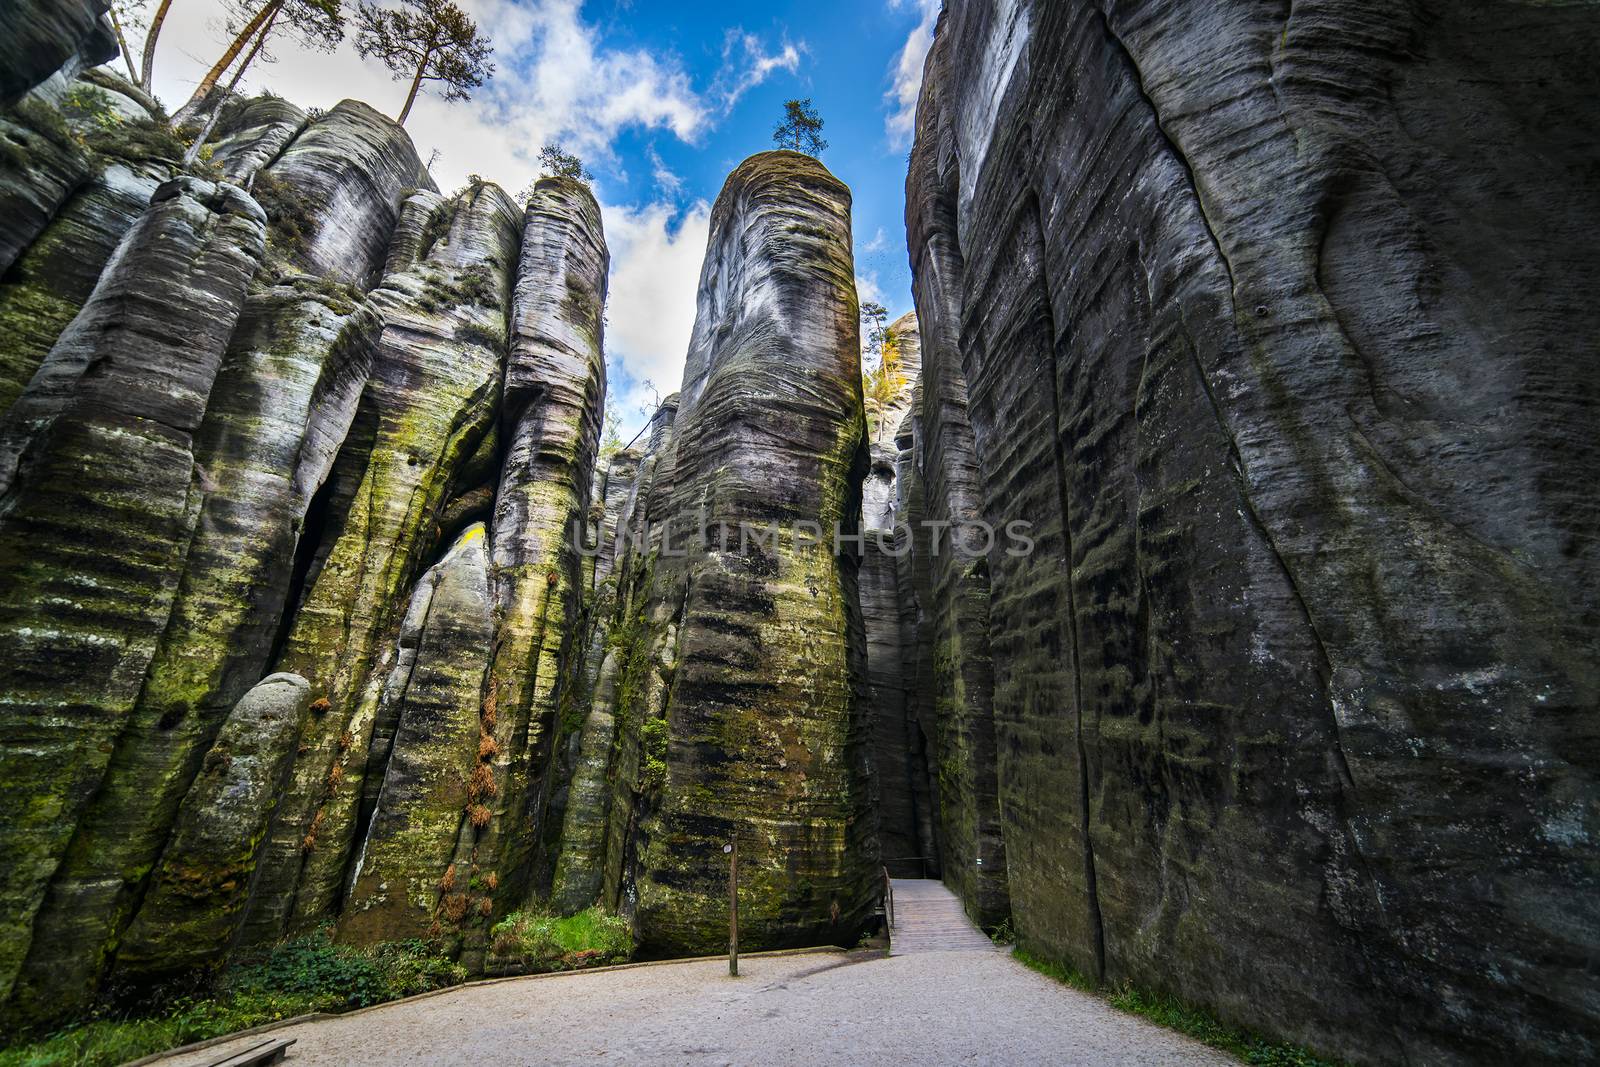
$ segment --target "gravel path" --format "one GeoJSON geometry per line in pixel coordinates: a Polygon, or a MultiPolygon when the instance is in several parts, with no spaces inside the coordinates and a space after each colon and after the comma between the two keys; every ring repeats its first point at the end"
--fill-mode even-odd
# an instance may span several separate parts
{"type": "MultiPolygon", "coordinates": [[[[820,952],[741,958],[741,978],[731,979],[723,959],[529,978],[467,987],[423,999],[274,1031],[271,1036],[297,1038],[287,1065],[434,1064],[766,1064],[803,1066],[827,1064],[1093,1064],[1184,1065],[1235,1064],[1236,1060],[1030,971],[1002,952],[982,948],[887,957],[865,953],[820,952]]],[[[163,1065],[199,1067],[251,1042],[246,1039],[167,1061],[163,1065]]]]}

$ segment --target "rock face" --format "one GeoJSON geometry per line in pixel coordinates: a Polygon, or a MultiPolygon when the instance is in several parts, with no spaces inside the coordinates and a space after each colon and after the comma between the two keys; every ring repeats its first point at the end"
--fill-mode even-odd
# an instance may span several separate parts
{"type": "Polygon", "coordinates": [[[132,709],[167,616],[200,509],[204,476],[195,463],[195,437],[234,322],[263,251],[264,219],[259,208],[237,188],[184,177],[165,184],[123,242],[90,298],[0,426],[0,484],[5,504],[0,528],[0,672],[9,680],[0,740],[4,777],[12,786],[0,802],[0,908],[5,934],[0,952],[0,988],[8,993],[29,944],[31,921],[80,814],[104,775],[115,739],[132,709]]]}
{"type": "Polygon", "coordinates": [[[0,229],[0,273],[9,271],[22,251],[38,237],[70,194],[90,178],[93,164],[56,113],[38,100],[28,100],[25,106],[0,112],[0,190],[0,215],[6,222],[0,229]]]}
{"type": "Polygon", "coordinates": [[[393,720],[379,721],[379,704],[394,645],[387,635],[403,614],[413,577],[434,548],[436,520],[494,420],[501,376],[505,314],[518,246],[514,207],[497,187],[481,185],[450,201],[422,191],[408,200],[405,213],[423,215],[434,237],[415,264],[388,275],[367,301],[382,321],[359,406],[324,490],[323,536],[300,555],[306,575],[277,665],[307,677],[318,700],[288,787],[269,834],[259,882],[241,938],[256,945],[335,917],[342,895],[372,752],[382,751],[393,720]]]}
{"type": "MultiPolygon", "coordinates": [[[[228,103],[214,134],[215,141],[211,160],[230,181],[246,182],[262,168],[275,160],[297,137],[309,121],[305,112],[286,100],[273,96],[263,96],[228,103]]],[[[336,107],[329,117],[344,115],[336,107]]],[[[382,179],[371,176],[375,184],[382,179]]]]}
{"type": "MultiPolygon", "coordinates": [[[[236,187],[185,177],[155,188],[176,163],[137,154],[168,143],[152,133],[92,144],[82,166],[102,172],[74,195],[45,147],[19,157],[21,186],[56,189],[0,227],[19,259],[0,293],[0,312],[28,328],[8,337],[7,368],[27,384],[0,422],[6,659],[0,762],[13,790],[0,841],[5,948],[0,963],[6,1023],[37,1024],[81,1011],[108,969],[133,978],[219,963],[244,918],[246,934],[337,914],[354,864],[355,828],[375,807],[397,730],[405,762],[416,724],[396,713],[375,736],[382,687],[415,571],[468,522],[499,465],[496,424],[507,315],[522,235],[518,211],[498,188],[476,185],[454,199],[416,191],[400,225],[402,194],[428,183],[402,130],[352,103],[313,123],[279,101],[234,104],[214,160],[233,178],[254,178],[259,204],[236,187]],[[277,664],[303,675],[289,733],[247,737],[256,696],[283,688],[277,679],[245,692],[277,664]],[[372,294],[340,278],[367,279],[388,259],[391,231],[408,250],[372,294]],[[218,778],[219,752],[253,747],[261,757],[218,778]]],[[[66,128],[48,102],[69,93],[35,94],[21,114],[48,132],[66,128]]]]}
{"type": "MultiPolygon", "coordinates": [[[[378,316],[354,302],[360,294],[306,274],[290,262],[292,250],[284,248],[285,206],[327,196],[327,188],[284,180],[275,185],[267,271],[279,284],[259,286],[248,296],[213,388],[196,446],[206,491],[166,627],[104,782],[78,827],[76,844],[59,867],[35,925],[28,980],[42,1001],[69,1002],[91,990],[99,956],[78,950],[85,943],[110,947],[128,920],[200,759],[231,706],[270,665],[289,591],[297,542],[312,500],[350,427],[372,363],[378,316]]],[[[157,966],[153,942],[140,966],[157,966]]],[[[318,172],[307,170],[299,180],[314,181],[318,172]]]]}
{"type": "Polygon", "coordinates": [[[299,729],[311,700],[309,684],[294,674],[274,674],[253,686],[230,712],[180,808],[168,844],[134,921],[122,935],[117,954],[117,971],[125,979],[167,976],[205,968],[220,958],[230,942],[242,914],[259,847],[295,749],[299,729]]]}
{"type": "Polygon", "coordinates": [[[57,339],[88,298],[111,255],[132,224],[145,211],[156,188],[171,176],[172,166],[159,160],[118,161],[106,165],[99,175],[66,200],[0,280],[0,386],[0,416],[19,397],[57,339]]]}
{"type": "MultiPolygon", "coordinates": [[[[405,191],[433,187],[405,131],[364,103],[346,99],[304,130],[265,172],[271,184],[288,186],[289,195],[277,198],[282,208],[275,223],[292,222],[292,243],[286,247],[292,262],[306,273],[365,288],[378,281],[405,191]]],[[[265,154],[263,144],[283,135],[278,128],[293,122],[292,114],[276,107],[258,118],[241,115],[241,121],[264,123],[268,129],[254,134],[246,127],[247,146],[234,153],[224,141],[224,168],[245,169],[252,154],[265,154]]]]}
{"type": "Polygon", "coordinates": [[[636,739],[645,791],[637,850],[636,917],[641,937],[653,952],[711,951],[726,938],[726,841],[737,834],[741,850],[742,930],[761,947],[831,940],[853,942],[873,901],[873,859],[863,698],[864,650],[852,560],[833,554],[834,530],[856,531],[864,466],[857,314],[849,240],[849,193],[815,159],[792,153],[764,153],[735,169],[714,206],[697,316],[674,431],[670,520],[637,636],[658,685],[628,677],[621,715],[636,739]],[[820,544],[795,529],[796,523],[817,524],[820,544]],[[741,526],[768,539],[762,544],[740,541],[741,526]]]}
{"type": "Polygon", "coordinates": [[[493,519],[494,597],[501,623],[489,683],[495,747],[492,770],[497,789],[479,852],[497,870],[504,899],[518,901],[548,892],[555,853],[542,844],[559,836],[560,819],[550,826],[547,814],[555,777],[551,769],[563,735],[576,732],[575,687],[583,654],[580,613],[585,583],[578,546],[585,530],[605,386],[603,319],[609,261],[597,202],[581,182],[550,177],[537,182],[524,219],[522,262],[513,299],[501,424],[505,448],[493,519]]]}
{"type": "Polygon", "coordinates": [[[873,397],[866,398],[866,413],[870,444],[874,447],[892,448],[897,429],[913,405],[914,387],[921,374],[921,341],[916,314],[912,311],[888,326],[888,336],[885,343],[891,366],[897,369],[897,377],[884,403],[873,397]]]}
{"type": "Polygon", "coordinates": [[[67,63],[93,67],[117,57],[116,41],[104,17],[109,5],[101,0],[5,0],[0,5],[0,25],[6,29],[0,48],[0,107],[9,106],[67,63]]]}
{"type": "MultiPolygon", "coordinates": [[[[993,662],[992,742],[968,731],[967,771],[940,775],[947,871],[957,871],[956,847],[990,839],[987,781],[996,782],[1011,914],[1023,942],[1093,974],[1175,992],[1233,1019],[1362,1062],[1584,1059],[1596,1054],[1595,936],[1597,640],[1593,485],[1598,468],[1593,386],[1581,355],[1598,256],[1582,222],[1595,204],[1595,72],[1576,57],[1600,35],[1592,10],[1555,5],[1414,5],[972,1],[949,5],[927,65],[908,189],[908,224],[926,352],[918,457],[928,505],[1032,523],[1033,553],[988,552],[986,577],[930,585],[936,614],[989,587],[987,635],[993,662]],[[951,833],[960,775],[976,832],[951,833]],[[964,391],[980,477],[958,445],[964,391]]],[[[951,716],[941,716],[941,750],[953,753],[951,716]]],[[[980,912],[982,888],[956,882],[980,912]]]]}
{"type": "Polygon", "coordinates": [[[452,865],[459,837],[472,834],[470,786],[480,744],[479,708],[494,630],[484,526],[477,523],[464,532],[449,553],[419,582],[400,630],[398,651],[381,698],[385,714],[397,721],[383,770],[376,806],[357,849],[353,881],[342,922],[344,936],[366,941],[423,936],[435,921],[435,912],[468,887],[464,871],[458,888],[452,865]]]}
{"type": "Polygon", "coordinates": [[[597,201],[580,182],[545,178],[520,205],[490,184],[439,195],[402,129],[354,101],[313,119],[281,100],[228,101],[200,178],[132,90],[76,68],[93,51],[95,11],[14,3],[0,51],[42,39],[0,88],[25,100],[0,117],[0,991],[0,1025],[40,1027],[78,1015],[110,987],[190,972],[329,922],[350,943],[424,936],[481,972],[491,924],[513,911],[616,910],[651,955],[721,950],[728,841],[740,843],[746,945],[852,944],[870,922],[879,865],[949,880],[977,920],[1100,979],[1158,990],[1356,1063],[1586,1062],[1600,1056],[1597,756],[1596,393],[1591,363],[1597,187],[1593,5],[1127,0],[950,0],[926,66],[906,204],[917,313],[891,327],[903,382],[863,403],[848,191],[810,156],[765,152],[736,169],[715,205],[682,389],[655,411],[641,445],[596,464],[606,384],[603,329],[609,260],[597,201]],[[87,86],[112,95],[102,118],[72,113],[87,86]]]}

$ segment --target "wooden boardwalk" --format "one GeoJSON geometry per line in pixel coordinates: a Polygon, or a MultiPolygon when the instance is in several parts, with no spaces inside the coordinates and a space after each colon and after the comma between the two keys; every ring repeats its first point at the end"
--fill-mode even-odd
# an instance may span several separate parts
{"type": "Polygon", "coordinates": [[[958,897],[940,881],[929,879],[893,879],[892,883],[895,909],[894,925],[891,931],[891,955],[946,951],[995,951],[995,945],[967,916],[958,897]]]}

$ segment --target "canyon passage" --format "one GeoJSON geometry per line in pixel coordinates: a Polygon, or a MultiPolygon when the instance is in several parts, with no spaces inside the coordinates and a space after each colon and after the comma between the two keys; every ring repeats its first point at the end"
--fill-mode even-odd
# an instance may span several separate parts
{"type": "MultiPolygon", "coordinates": [[[[632,442],[608,433],[607,309],[620,281],[592,174],[561,164],[517,194],[479,177],[443,192],[405,125],[357,99],[321,110],[219,83],[173,119],[140,84],[103,0],[0,1],[0,947],[0,1027],[9,1045],[185,996],[236,994],[283,956],[414,966],[400,996],[475,979],[726,953],[735,842],[741,951],[826,949],[815,1009],[871,997],[874,973],[944,991],[989,974],[1050,1019],[1043,1038],[1007,1031],[1017,1062],[1082,1039],[1079,1056],[1223,1057],[1161,1030],[1074,1031],[1066,1016],[1112,1010],[1025,973],[978,932],[1115,1003],[1175,1004],[1251,1041],[1354,1064],[1576,1063],[1600,1054],[1600,381],[1594,293],[1600,278],[1600,9],[1593,4],[1210,0],[953,0],[927,7],[931,34],[901,158],[913,312],[891,318],[861,291],[852,195],[823,151],[761,150],[732,165],[709,204],[682,378],[656,396],[632,442]],[[897,957],[928,928],[960,938],[971,969],[897,957]]],[[[539,981],[628,1003],[642,970],[539,981]]],[[[771,957],[766,972],[805,985],[804,957],[771,957]]],[[[695,962],[659,982],[709,982],[715,966],[695,962]]]]}

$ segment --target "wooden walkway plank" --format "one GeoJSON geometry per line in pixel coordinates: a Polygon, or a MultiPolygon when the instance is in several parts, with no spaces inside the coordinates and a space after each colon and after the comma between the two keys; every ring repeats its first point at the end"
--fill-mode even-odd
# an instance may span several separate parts
{"type": "Polygon", "coordinates": [[[895,908],[895,923],[891,931],[891,955],[944,951],[995,951],[995,945],[967,916],[958,897],[940,881],[929,879],[891,879],[895,908]]]}

